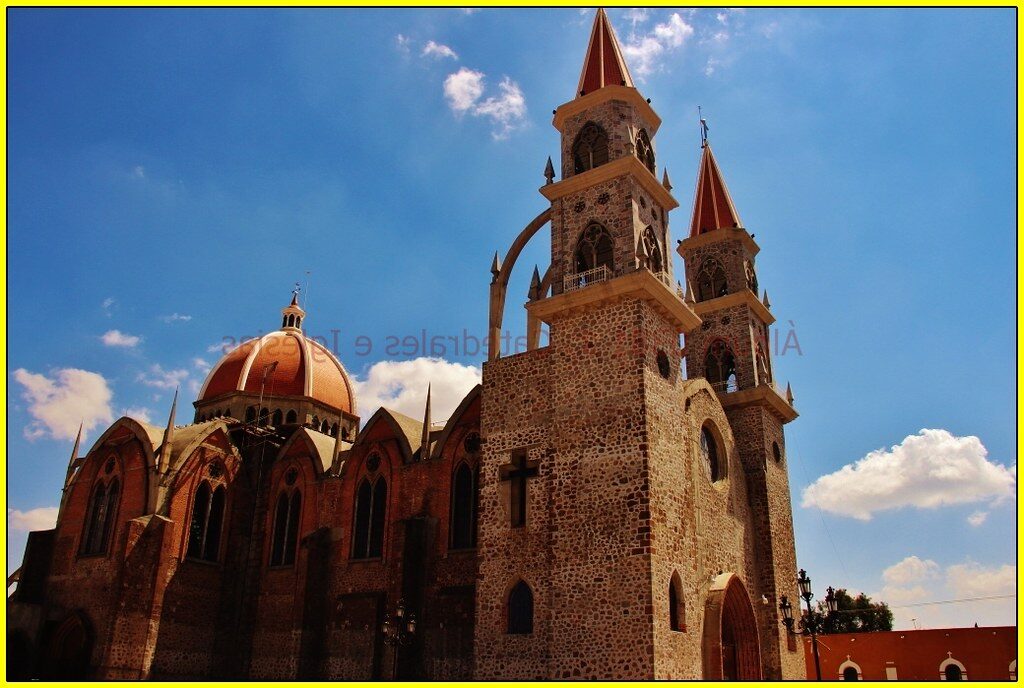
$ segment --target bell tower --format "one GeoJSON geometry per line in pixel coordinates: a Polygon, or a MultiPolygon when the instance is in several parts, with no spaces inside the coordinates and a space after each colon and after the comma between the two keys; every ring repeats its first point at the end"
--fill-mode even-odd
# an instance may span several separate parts
{"type": "Polygon", "coordinates": [[[797,417],[790,388],[782,392],[774,376],[770,347],[770,327],[774,320],[766,293],[760,297],[755,261],[760,249],[742,223],[709,143],[703,140],[693,209],[687,239],[679,242],[678,251],[685,263],[688,300],[702,319],[701,326],[684,335],[687,377],[704,378],[711,384],[728,417],[747,482],[760,591],[770,603],[757,606],[766,680],[799,675],[803,665],[802,653],[779,623],[777,604],[781,595],[792,597],[796,572],[794,536],[783,426],[797,417]]]}

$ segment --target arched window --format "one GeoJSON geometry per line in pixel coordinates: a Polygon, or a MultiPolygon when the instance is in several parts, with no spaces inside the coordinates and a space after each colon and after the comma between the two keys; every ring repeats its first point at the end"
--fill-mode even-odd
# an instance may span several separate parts
{"type": "Polygon", "coordinates": [[[298,534],[301,517],[301,494],[298,489],[290,492],[286,491],[281,492],[276,503],[270,562],[270,566],[288,566],[294,564],[296,552],[298,534]]]}
{"type": "Polygon", "coordinates": [[[327,419],[324,419],[321,423],[319,430],[323,434],[329,434],[329,423],[327,419]]]}
{"type": "Polygon", "coordinates": [[[386,526],[387,486],[384,477],[379,475],[371,485],[370,478],[365,478],[361,481],[356,495],[355,518],[353,533],[353,559],[377,558],[382,556],[384,536],[386,526]]]}
{"type": "Polygon", "coordinates": [[[452,487],[451,521],[450,532],[450,545],[452,549],[468,549],[476,546],[477,490],[477,480],[476,473],[464,462],[460,462],[454,473],[452,487]]]}
{"type": "Polygon", "coordinates": [[[715,258],[709,258],[703,262],[698,273],[697,299],[702,302],[725,295],[729,292],[725,272],[720,263],[715,258]]]}
{"type": "Polygon", "coordinates": [[[268,424],[269,418],[269,410],[265,408],[260,410],[259,415],[259,426],[264,426],[264,427],[268,424]]]}
{"type": "Polygon", "coordinates": [[[770,384],[772,380],[771,372],[767,357],[761,344],[759,342],[756,346],[755,356],[758,373],[759,384],[770,384]]]}
{"type": "Polygon", "coordinates": [[[728,345],[720,339],[713,342],[709,348],[705,360],[705,376],[708,381],[717,391],[728,392],[736,391],[738,389],[736,372],[735,359],[728,345]]]}
{"type": "Polygon", "coordinates": [[[636,154],[639,159],[652,174],[656,174],[655,158],[652,145],[646,131],[641,128],[637,135],[635,145],[636,154]]]}
{"type": "Polygon", "coordinates": [[[256,419],[256,410],[254,406],[250,406],[246,408],[245,419],[245,423],[253,423],[256,419]]]}
{"type": "Polygon", "coordinates": [[[753,264],[749,261],[745,261],[744,266],[748,289],[756,295],[758,292],[758,283],[756,273],[753,264]]]}
{"type": "Polygon", "coordinates": [[[581,130],[573,143],[572,152],[574,163],[574,173],[581,173],[608,162],[609,156],[607,134],[601,127],[593,122],[588,122],[581,130]]]}
{"type": "Polygon", "coordinates": [[[858,672],[856,668],[852,666],[849,666],[844,669],[842,673],[842,677],[844,681],[859,681],[859,676],[858,672]]]}
{"type": "Polygon", "coordinates": [[[683,598],[681,581],[677,572],[674,572],[670,581],[669,592],[669,615],[670,629],[673,631],[682,632],[686,630],[685,611],[685,602],[683,598]]]}
{"type": "Polygon", "coordinates": [[[329,434],[334,437],[338,436],[339,427],[337,423],[336,423],[331,426],[329,434]]]}
{"type": "Polygon", "coordinates": [[[204,481],[197,490],[193,504],[189,533],[189,538],[186,557],[213,562],[218,562],[225,505],[225,487],[221,485],[211,492],[210,484],[204,481]]]}
{"type": "Polygon", "coordinates": [[[282,425],[283,421],[283,414],[281,409],[275,409],[272,415],[271,421],[271,425],[275,427],[282,425]]]}
{"type": "Polygon", "coordinates": [[[963,681],[963,670],[956,664],[950,663],[945,667],[943,680],[950,681],[963,681]]]}
{"type": "Polygon", "coordinates": [[[583,232],[577,245],[576,254],[576,270],[578,274],[604,265],[610,272],[614,272],[614,243],[610,234],[604,227],[597,223],[591,223],[583,232]]]}
{"type": "Polygon", "coordinates": [[[320,420],[318,416],[314,415],[312,419],[311,426],[314,429],[318,429],[320,424],[320,420]]]}
{"type": "Polygon", "coordinates": [[[509,594],[507,606],[507,634],[531,634],[533,630],[533,594],[528,584],[520,579],[511,590],[509,594]]]}
{"type": "Polygon", "coordinates": [[[773,458],[776,463],[780,463],[782,459],[782,455],[780,447],[778,442],[773,442],[772,447],[772,452],[773,458]]]}
{"type": "Polygon", "coordinates": [[[295,424],[297,421],[297,414],[295,410],[288,410],[286,417],[286,424],[295,424]]]}
{"type": "Polygon", "coordinates": [[[102,554],[107,551],[119,498],[119,484],[116,478],[108,484],[101,481],[95,485],[90,503],[81,545],[81,554],[87,555],[102,554]]]}
{"type": "Polygon", "coordinates": [[[700,445],[702,460],[708,471],[712,482],[717,482],[725,477],[725,465],[723,459],[720,455],[718,443],[713,433],[709,427],[706,425],[701,428],[700,445]]]}
{"type": "Polygon", "coordinates": [[[645,251],[648,257],[648,266],[651,271],[655,273],[660,273],[665,270],[664,259],[660,244],[652,227],[648,226],[643,232],[641,239],[643,243],[645,251]]]}

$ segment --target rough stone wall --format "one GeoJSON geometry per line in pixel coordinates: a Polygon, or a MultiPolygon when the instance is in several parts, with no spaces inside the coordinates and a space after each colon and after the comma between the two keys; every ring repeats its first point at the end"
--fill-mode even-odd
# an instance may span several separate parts
{"type": "Polygon", "coordinates": [[[697,277],[705,261],[711,258],[716,259],[721,265],[725,272],[729,295],[747,288],[747,279],[745,269],[745,263],[755,266],[755,256],[750,253],[746,246],[738,239],[724,238],[720,241],[713,242],[694,248],[686,249],[683,253],[686,277],[691,283],[695,291],[697,287],[697,277]]]}

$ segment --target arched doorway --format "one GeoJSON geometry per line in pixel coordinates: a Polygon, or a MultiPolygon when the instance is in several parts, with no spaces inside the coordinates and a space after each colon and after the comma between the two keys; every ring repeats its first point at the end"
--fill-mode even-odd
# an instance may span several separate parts
{"type": "Polygon", "coordinates": [[[704,678],[711,680],[761,680],[760,650],[755,616],[748,594],[741,580],[733,573],[724,573],[716,577],[712,583],[706,603],[703,633],[703,652],[704,678]]]}
{"type": "Polygon", "coordinates": [[[81,680],[89,677],[90,663],[93,640],[93,635],[87,622],[81,614],[73,612],[56,629],[50,637],[41,666],[42,678],[52,680],[81,680]]]}

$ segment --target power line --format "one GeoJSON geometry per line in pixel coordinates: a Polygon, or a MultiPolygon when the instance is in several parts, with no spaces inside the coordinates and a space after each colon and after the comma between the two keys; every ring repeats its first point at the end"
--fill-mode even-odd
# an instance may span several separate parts
{"type": "MultiPolygon", "coordinates": [[[[888,605],[887,603],[881,602],[891,609],[937,605],[990,600],[1012,598],[1017,596],[1013,594],[1005,594],[1001,595],[996,595],[933,601],[929,601],[899,605],[888,605]]],[[[842,614],[842,613],[853,614],[871,610],[868,609],[845,609],[834,612],[842,614]]]]}

